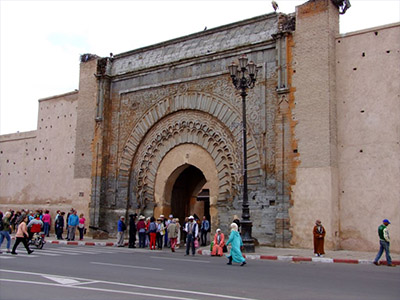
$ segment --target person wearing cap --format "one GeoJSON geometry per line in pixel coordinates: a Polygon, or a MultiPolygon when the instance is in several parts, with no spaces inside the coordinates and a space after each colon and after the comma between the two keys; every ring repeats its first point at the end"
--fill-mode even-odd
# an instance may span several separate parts
{"type": "Polygon", "coordinates": [[[166,229],[163,223],[161,218],[158,218],[157,221],[156,226],[157,224],[156,238],[156,242],[157,248],[158,250],[162,250],[163,244],[163,238],[166,233],[166,229]]]}
{"type": "Polygon", "coordinates": [[[195,221],[194,223],[194,217],[189,215],[188,222],[186,223],[185,230],[187,234],[186,247],[186,254],[184,255],[189,255],[190,248],[192,248],[192,253],[193,257],[195,254],[195,239],[199,238],[198,237],[198,225],[195,221]]]}
{"type": "Polygon", "coordinates": [[[381,222],[384,224],[381,224],[378,228],[378,234],[380,241],[380,248],[378,253],[373,263],[376,265],[379,265],[379,260],[383,253],[383,251],[385,251],[387,264],[389,266],[393,266],[390,254],[390,238],[388,228],[387,228],[389,224],[391,224],[389,220],[385,219],[381,222]]]}
{"type": "Polygon", "coordinates": [[[320,220],[316,220],[315,225],[313,229],[313,238],[314,252],[315,256],[319,257],[323,257],[324,253],[325,255],[324,248],[324,238],[326,233],[325,229],[322,225],[322,224],[320,220]]]}
{"type": "Polygon", "coordinates": [[[169,238],[167,229],[169,225],[172,221],[173,220],[173,216],[174,215],[170,214],[168,219],[165,219],[164,217],[164,226],[166,230],[165,229],[164,242],[164,247],[171,247],[171,243],[169,238]]]}
{"type": "Polygon", "coordinates": [[[121,216],[118,222],[117,242],[117,246],[120,247],[124,247],[124,234],[127,227],[126,226],[124,220],[125,222],[125,217],[123,216],[121,216]]]}

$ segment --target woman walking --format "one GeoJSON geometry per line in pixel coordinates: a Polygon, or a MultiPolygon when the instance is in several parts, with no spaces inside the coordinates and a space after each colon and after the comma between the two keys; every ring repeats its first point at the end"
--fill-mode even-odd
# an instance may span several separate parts
{"type": "Polygon", "coordinates": [[[240,249],[243,244],[241,237],[238,231],[238,227],[236,223],[233,223],[230,225],[231,231],[228,241],[227,240],[226,245],[232,244],[231,250],[229,256],[227,256],[228,260],[229,260],[227,264],[232,266],[232,261],[238,263],[240,263],[240,266],[245,266],[246,262],[242,254],[240,249]]]}
{"type": "Polygon", "coordinates": [[[28,234],[27,230],[27,226],[26,222],[28,221],[28,217],[26,216],[23,220],[18,226],[18,229],[16,235],[15,234],[16,239],[11,253],[15,255],[18,253],[15,251],[20,243],[22,242],[24,245],[26,249],[28,254],[30,254],[35,251],[29,249],[28,243],[27,240],[28,234]]]}

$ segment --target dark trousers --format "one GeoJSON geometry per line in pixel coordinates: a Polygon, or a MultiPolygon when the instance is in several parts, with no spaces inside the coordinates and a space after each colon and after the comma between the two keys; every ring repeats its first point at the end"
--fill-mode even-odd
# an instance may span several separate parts
{"type": "Polygon", "coordinates": [[[12,252],[13,253],[15,253],[15,251],[20,243],[22,242],[24,246],[28,253],[32,252],[31,251],[29,248],[27,240],[25,237],[16,237],[16,240],[13,247],[12,252]]]}
{"type": "Polygon", "coordinates": [[[193,234],[189,233],[187,234],[186,249],[186,255],[189,255],[190,248],[192,248],[192,253],[194,256],[195,252],[195,247],[194,243],[195,239],[193,234]]]}
{"type": "Polygon", "coordinates": [[[129,248],[133,248],[135,247],[136,239],[136,231],[130,231],[129,234],[129,248]]]}
{"type": "Polygon", "coordinates": [[[79,232],[80,236],[80,240],[83,240],[84,234],[84,227],[82,228],[78,227],[79,232]]]}
{"type": "Polygon", "coordinates": [[[169,247],[168,241],[169,243],[168,234],[167,229],[166,231],[165,229],[164,242],[164,247],[169,247]]]}
{"type": "Polygon", "coordinates": [[[158,232],[157,231],[156,239],[157,247],[158,249],[162,249],[163,243],[163,235],[162,235],[158,232]]]}
{"type": "Polygon", "coordinates": [[[139,248],[145,248],[146,234],[146,232],[139,232],[139,248]]]}
{"type": "Polygon", "coordinates": [[[57,238],[57,239],[61,240],[59,239],[63,239],[62,237],[63,231],[63,227],[59,226],[58,226],[56,230],[57,238]]]}
{"type": "Polygon", "coordinates": [[[207,242],[207,233],[209,233],[205,230],[201,230],[201,242],[203,246],[206,246],[207,242]]]}

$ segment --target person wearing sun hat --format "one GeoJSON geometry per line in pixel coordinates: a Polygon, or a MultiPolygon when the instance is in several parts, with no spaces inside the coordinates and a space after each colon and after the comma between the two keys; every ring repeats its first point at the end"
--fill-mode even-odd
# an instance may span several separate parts
{"type": "Polygon", "coordinates": [[[380,241],[380,248],[378,253],[373,263],[376,265],[379,265],[379,260],[383,253],[383,251],[385,251],[387,264],[389,266],[393,266],[390,254],[390,238],[388,228],[387,228],[389,224],[391,224],[389,220],[385,219],[381,222],[384,224],[381,224],[378,228],[378,234],[380,241]]]}

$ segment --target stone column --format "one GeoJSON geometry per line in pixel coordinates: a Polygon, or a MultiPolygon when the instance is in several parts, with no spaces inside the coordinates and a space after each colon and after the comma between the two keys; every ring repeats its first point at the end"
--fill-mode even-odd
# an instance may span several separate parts
{"type": "Polygon", "coordinates": [[[295,131],[295,137],[298,141],[299,165],[297,171],[296,181],[292,187],[292,194],[293,206],[289,211],[293,235],[292,245],[300,247],[312,247],[312,229],[316,219],[320,219],[327,232],[325,243],[327,249],[333,249],[338,247],[339,226],[338,221],[338,190],[336,105],[335,88],[335,38],[339,32],[339,11],[330,0],[314,0],[306,3],[296,8],[296,30],[294,36],[293,61],[293,86],[295,90],[295,106],[292,117],[298,121],[295,131]]]}

